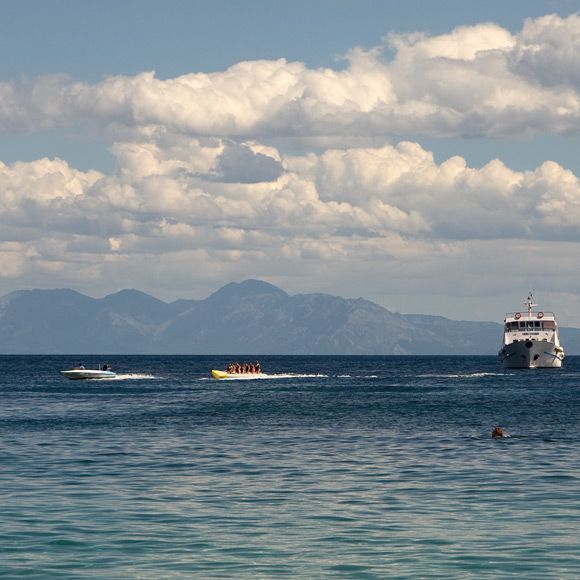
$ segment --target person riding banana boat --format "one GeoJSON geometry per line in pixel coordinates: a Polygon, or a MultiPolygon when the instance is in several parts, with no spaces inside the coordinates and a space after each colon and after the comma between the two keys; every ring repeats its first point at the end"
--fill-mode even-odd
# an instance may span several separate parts
{"type": "Polygon", "coordinates": [[[218,379],[237,378],[235,377],[247,375],[250,378],[257,376],[262,375],[261,363],[257,361],[253,363],[243,363],[233,362],[228,364],[225,370],[212,369],[211,372],[213,378],[218,379]]]}
{"type": "Polygon", "coordinates": [[[240,363],[236,362],[228,364],[225,371],[229,374],[257,374],[261,373],[261,366],[259,361],[252,363],[240,363]]]}

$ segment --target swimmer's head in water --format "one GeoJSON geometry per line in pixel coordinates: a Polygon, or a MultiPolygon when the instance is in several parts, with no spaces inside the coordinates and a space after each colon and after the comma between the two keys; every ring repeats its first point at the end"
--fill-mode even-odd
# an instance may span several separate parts
{"type": "Polygon", "coordinates": [[[499,437],[503,437],[504,435],[502,428],[498,426],[495,426],[492,431],[491,436],[495,438],[499,437]]]}

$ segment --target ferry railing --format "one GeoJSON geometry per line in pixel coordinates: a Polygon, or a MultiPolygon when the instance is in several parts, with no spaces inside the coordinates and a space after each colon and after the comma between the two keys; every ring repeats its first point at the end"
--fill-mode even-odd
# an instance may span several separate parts
{"type": "MultiPolygon", "coordinates": [[[[547,318],[545,317],[555,318],[555,313],[547,311],[534,311],[530,314],[531,318],[538,319],[538,314],[542,314],[540,318],[547,318]]],[[[514,312],[510,312],[506,313],[505,318],[510,317],[515,318],[516,314],[520,314],[519,319],[526,317],[528,317],[528,313],[525,311],[516,311],[514,312]]]]}

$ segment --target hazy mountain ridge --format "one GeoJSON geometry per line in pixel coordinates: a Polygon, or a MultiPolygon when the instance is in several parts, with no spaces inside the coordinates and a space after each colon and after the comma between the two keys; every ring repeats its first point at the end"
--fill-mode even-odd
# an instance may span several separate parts
{"type": "MultiPolygon", "coordinates": [[[[303,294],[291,295],[271,284],[256,280],[247,280],[241,283],[229,283],[203,300],[182,300],[166,303],[137,290],[124,290],[97,300],[68,289],[17,291],[0,298],[0,354],[112,354],[353,354],[383,355],[418,354],[496,354],[501,340],[502,324],[491,322],[455,321],[438,316],[397,314],[365,299],[348,299],[325,294],[303,294]]],[[[580,329],[562,328],[562,339],[568,354],[580,354],[580,329]]]]}

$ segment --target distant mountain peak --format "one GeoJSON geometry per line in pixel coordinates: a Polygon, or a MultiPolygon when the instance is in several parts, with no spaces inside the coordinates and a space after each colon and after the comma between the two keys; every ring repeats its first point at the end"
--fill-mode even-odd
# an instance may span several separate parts
{"type": "Polygon", "coordinates": [[[209,296],[208,300],[212,301],[225,299],[246,297],[248,296],[269,295],[281,297],[288,297],[289,295],[283,290],[267,282],[255,279],[248,279],[238,283],[232,282],[224,286],[209,296]]]}
{"type": "Polygon", "coordinates": [[[246,291],[261,292],[265,292],[274,293],[287,296],[288,295],[285,291],[274,285],[270,283],[257,279],[247,279],[239,283],[238,282],[238,287],[246,291]]]}
{"type": "Polygon", "coordinates": [[[162,301],[142,291],[134,289],[123,289],[119,291],[111,294],[106,295],[103,299],[105,301],[111,301],[118,302],[136,300],[145,300],[158,302],[162,302],[162,301]]]}
{"type": "Polygon", "coordinates": [[[93,299],[80,293],[75,290],[63,288],[57,288],[53,289],[31,289],[14,291],[9,294],[4,296],[2,300],[7,303],[20,301],[25,302],[34,302],[39,304],[49,302],[53,304],[58,302],[75,301],[92,301],[93,299]]]}
{"type": "MultiPolygon", "coordinates": [[[[443,317],[393,314],[378,304],[362,299],[348,299],[326,294],[288,294],[272,284],[261,280],[248,279],[226,285],[204,300],[184,300],[168,304],[138,290],[125,289],[100,299],[91,298],[68,289],[18,291],[0,299],[0,354],[98,353],[267,355],[272,354],[343,355],[494,354],[503,328],[497,323],[451,321],[443,317]]],[[[564,346],[569,354],[580,352],[580,329],[562,328],[564,346]]]]}
{"type": "Polygon", "coordinates": [[[99,302],[102,307],[113,309],[116,311],[134,315],[152,315],[164,312],[168,307],[167,303],[144,292],[133,289],[124,289],[120,291],[106,296],[99,302]]]}

